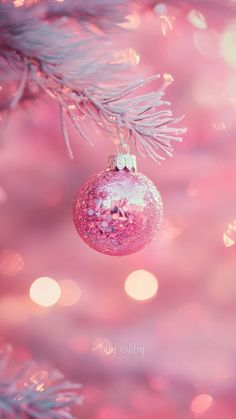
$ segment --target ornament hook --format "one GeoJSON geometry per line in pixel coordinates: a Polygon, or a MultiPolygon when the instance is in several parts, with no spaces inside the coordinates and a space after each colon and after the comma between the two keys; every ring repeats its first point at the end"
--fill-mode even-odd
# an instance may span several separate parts
{"type": "Polygon", "coordinates": [[[130,149],[128,144],[126,143],[119,143],[116,148],[116,151],[118,155],[122,154],[126,154],[129,155],[130,149]]]}
{"type": "Polygon", "coordinates": [[[120,130],[117,126],[117,131],[118,141],[119,141],[116,147],[117,156],[118,155],[124,154],[129,155],[130,150],[129,145],[125,142],[123,132],[122,134],[120,130]]]}

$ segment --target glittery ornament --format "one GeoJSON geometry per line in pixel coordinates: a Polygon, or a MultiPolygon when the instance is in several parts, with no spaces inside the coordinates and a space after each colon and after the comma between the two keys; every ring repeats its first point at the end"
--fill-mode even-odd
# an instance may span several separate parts
{"type": "Polygon", "coordinates": [[[128,154],[117,154],[119,155],[109,157],[107,170],[97,173],[90,177],[82,187],[77,196],[73,211],[74,222],[77,230],[81,238],[92,248],[104,254],[120,256],[134,253],[140,250],[156,237],[162,219],[163,209],[162,199],[160,194],[152,182],[145,176],[136,170],[136,157],[128,154]]]}

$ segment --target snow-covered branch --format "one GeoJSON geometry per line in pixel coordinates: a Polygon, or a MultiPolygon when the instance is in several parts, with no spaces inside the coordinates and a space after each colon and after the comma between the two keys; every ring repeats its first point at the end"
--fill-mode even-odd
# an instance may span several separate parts
{"type": "Polygon", "coordinates": [[[181,119],[172,117],[171,111],[167,108],[170,104],[162,99],[163,89],[138,96],[136,90],[152,78],[131,83],[119,84],[128,65],[118,63],[114,58],[114,52],[106,37],[90,31],[84,31],[82,27],[86,24],[95,22],[98,27],[105,29],[111,24],[115,25],[125,20],[128,2],[124,0],[113,1],[109,0],[70,1],[56,2],[51,0],[47,2],[43,1],[31,6],[26,4],[17,8],[8,2],[0,5],[0,80],[7,84],[16,86],[12,99],[0,103],[0,110],[11,110],[24,101],[44,93],[59,101],[62,130],[69,155],[72,156],[64,115],[68,115],[81,136],[90,142],[86,127],[93,122],[114,137],[119,129],[122,136],[133,141],[141,154],[147,154],[156,161],[162,160],[164,154],[172,155],[172,141],[180,141],[184,130],[173,125],[181,119]]]}

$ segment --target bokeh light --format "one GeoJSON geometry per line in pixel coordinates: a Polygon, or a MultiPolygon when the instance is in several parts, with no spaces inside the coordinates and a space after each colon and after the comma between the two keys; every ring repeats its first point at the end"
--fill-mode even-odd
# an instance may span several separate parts
{"type": "Polygon", "coordinates": [[[19,7],[24,5],[25,1],[26,0],[13,0],[13,3],[15,7],[19,7]]]}
{"type": "Polygon", "coordinates": [[[207,411],[211,406],[213,402],[213,399],[211,395],[207,394],[201,394],[199,395],[198,395],[192,400],[191,407],[192,412],[196,414],[200,415],[207,411]]]}
{"type": "Polygon", "coordinates": [[[200,12],[196,10],[192,9],[188,14],[187,18],[190,23],[195,27],[201,30],[203,30],[207,28],[207,24],[204,15],[200,12]]]}
{"type": "MultiPolygon", "coordinates": [[[[165,204],[164,220],[158,238],[142,252],[121,259],[102,255],[89,249],[76,235],[70,215],[71,203],[76,192],[89,174],[104,168],[104,154],[113,154],[113,143],[103,139],[103,132],[90,126],[90,122],[80,116],[74,102],[65,103],[76,121],[81,117],[81,129],[85,129],[94,145],[91,151],[67,122],[75,158],[73,162],[67,159],[59,132],[58,113],[52,100],[37,102],[37,113],[33,101],[28,100],[17,108],[5,125],[5,112],[0,116],[2,120],[0,178],[0,278],[1,282],[0,311],[1,343],[11,341],[16,353],[27,350],[30,358],[42,360],[42,368],[47,365],[61,369],[67,379],[82,383],[81,394],[85,401],[72,411],[75,417],[101,419],[236,419],[234,360],[236,356],[236,345],[233,331],[236,320],[236,214],[235,210],[236,52],[236,0],[200,1],[161,1],[138,3],[137,13],[133,13],[135,6],[125,12],[128,21],[117,25],[127,29],[123,31],[107,24],[91,11],[89,33],[105,36],[111,26],[111,53],[114,60],[114,80],[108,83],[115,88],[119,81],[116,72],[122,62],[133,68],[121,75],[133,80],[158,73],[160,78],[141,88],[136,94],[143,94],[168,87],[165,97],[153,99],[164,103],[155,109],[165,120],[165,109],[172,108],[173,117],[186,116],[177,126],[187,126],[182,144],[174,144],[174,158],[166,161],[160,168],[149,158],[139,160],[139,170],[149,177],[160,188],[165,204]],[[96,19],[102,29],[95,30],[96,19]]],[[[15,84],[7,88],[10,70],[0,84],[0,98],[3,104],[12,99],[22,78],[21,68],[14,73],[15,84]]],[[[29,14],[29,4],[40,4],[39,0],[10,0],[13,12],[29,14]]],[[[41,371],[27,382],[40,391],[48,373],[41,371]]],[[[86,72],[86,89],[100,53],[99,45],[90,58],[94,63],[86,72]]],[[[78,34],[83,41],[84,31],[72,17],[72,43],[78,34]]],[[[71,7],[67,1],[58,0],[52,4],[59,11],[71,7]]],[[[62,23],[62,29],[70,27],[70,16],[65,21],[59,17],[51,24],[62,23]]],[[[32,79],[26,86],[26,95],[34,92],[32,79]]],[[[107,102],[105,106],[117,108],[118,103],[107,102]]],[[[112,13],[120,23],[120,15],[115,16],[116,5],[112,13]]],[[[81,65],[77,55],[72,62],[81,65]]],[[[165,124],[159,128],[162,136],[165,124]]],[[[133,106],[128,116],[133,116],[133,106]]]]}
{"type": "Polygon", "coordinates": [[[79,300],[81,295],[81,290],[78,284],[72,280],[66,279],[64,280],[59,281],[59,285],[61,290],[61,295],[59,301],[58,301],[60,305],[65,306],[72,306],[76,304],[79,300]]]}
{"type": "Polygon", "coordinates": [[[125,282],[125,290],[127,294],[131,297],[136,300],[143,301],[148,300],[153,297],[154,297],[157,292],[158,288],[158,283],[156,277],[151,273],[147,271],[143,270],[138,270],[131,273],[127,278],[125,282]]]}
{"type": "Polygon", "coordinates": [[[132,30],[136,29],[140,26],[141,22],[140,18],[137,12],[126,16],[126,21],[118,24],[118,26],[119,26],[127,30],[132,30]]]}
{"type": "Polygon", "coordinates": [[[226,29],[221,37],[220,44],[220,50],[221,54],[224,59],[231,67],[236,68],[236,56],[235,52],[236,38],[236,24],[234,23],[235,24],[230,24],[226,29]]]}
{"type": "Polygon", "coordinates": [[[54,279],[47,277],[40,277],[33,282],[30,288],[30,296],[32,300],[33,301],[37,304],[41,306],[46,307],[52,306],[57,303],[61,295],[61,290],[59,285],[54,279]]]}
{"type": "Polygon", "coordinates": [[[235,220],[231,223],[229,223],[226,231],[223,235],[223,240],[224,244],[226,247],[230,247],[234,245],[236,240],[236,220],[235,220]]]}

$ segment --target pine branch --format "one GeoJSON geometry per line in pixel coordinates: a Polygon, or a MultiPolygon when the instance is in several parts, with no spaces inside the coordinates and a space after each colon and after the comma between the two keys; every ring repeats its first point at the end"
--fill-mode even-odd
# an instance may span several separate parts
{"type": "Polygon", "coordinates": [[[74,419],[70,412],[71,405],[79,405],[82,401],[82,397],[77,394],[81,387],[79,384],[73,384],[63,380],[63,376],[59,372],[55,371],[50,372],[38,370],[34,364],[30,363],[25,363],[12,374],[12,368],[14,371],[13,363],[11,359],[11,347],[5,347],[0,353],[0,415],[3,419],[12,417],[19,418],[28,418],[39,419],[43,418],[58,419],[74,419]]]}
{"type": "MultiPolygon", "coordinates": [[[[97,26],[108,28],[105,23],[111,18],[111,22],[116,23],[124,19],[126,1],[118,0],[114,9],[110,6],[116,4],[110,0],[90,1],[85,3],[81,1],[64,1],[63,5],[59,6],[51,0],[48,4],[44,1],[40,2],[41,7],[32,5],[16,8],[7,2],[0,6],[0,55],[2,59],[0,63],[0,77],[8,84],[18,84],[15,95],[10,102],[5,100],[6,110],[14,108],[21,102],[28,100],[31,91],[33,99],[40,91],[59,101],[62,131],[69,156],[72,156],[66,125],[65,114],[69,116],[73,125],[86,141],[91,142],[88,133],[89,125],[94,123],[115,138],[118,129],[123,137],[131,139],[142,156],[146,154],[158,162],[163,160],[165,154],[171,156],[173,149],[172,145],[173,141],[181,141],[181,136],[185,130],[181,128],[176,128],[171,125],[179,122],[181,118],[173,118],[170,110],[162,110],[164,106],[169,106],[168,102],[162,100],[163,89],[147,94],[129,97],[142,85],[158,77],[156,76],[145,80],[114,86],[114,80],[120,80],[128,66],[121,64],[116,64],[111,47],[104,37],[93,33],[85,36],[78,27],[58,17],[74,15],[80,24],[89,23],[94,19],[94,11],[97,10],[97,26]]],[[[0,109],[4,109],[4,104],[0,104],[0,109]]]]}

